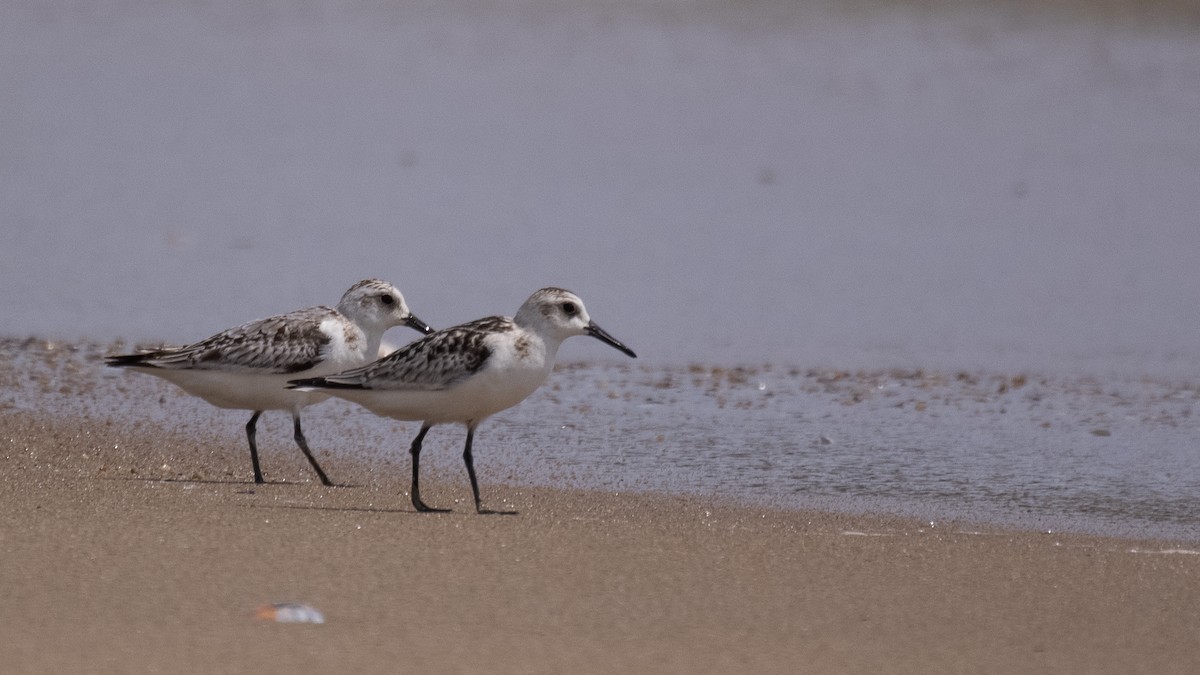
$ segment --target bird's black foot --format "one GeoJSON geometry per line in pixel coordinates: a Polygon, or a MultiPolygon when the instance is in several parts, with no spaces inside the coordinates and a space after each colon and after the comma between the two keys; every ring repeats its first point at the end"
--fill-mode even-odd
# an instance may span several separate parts
{"type": "Polygon", "coordinates": [[[412,503],[414,507],[418,512],[427,513],[444,513],[451,512],[451,509],[435,508],[426,505],[419,496],[412,499],[412,503]]]}
{"type": "Polygon", "coordinates": [[[481,515],[518,515],[520,511],[512,510],[498,510],[480,507],[482,506],[477,506],[477,513],[481,515]]]}

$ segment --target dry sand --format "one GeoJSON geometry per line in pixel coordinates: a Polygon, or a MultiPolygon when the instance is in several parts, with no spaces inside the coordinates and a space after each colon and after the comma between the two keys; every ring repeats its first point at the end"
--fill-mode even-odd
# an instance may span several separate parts
{"type": "MultiPolygon", "coordinates": [[[[515,516],[479,516],[468,506],[469,490],[462,476],[431,477],[426,501],[456,508],[449,514],[417,514],[406,500],[406,473],[328,457],[325,467],[343,488],[299,483],[252,485],[244,447],[217,448],[149,424],[123,430],[101,420],[42,417],[10,410],[0,414],[3,496],[0,512],[0,670],[7,673],[530,672],[807,672],[831,673],[1038,672],[1200,672],[1200,558],[1185,545],[915,523],[898,519],[765,510],[692,498],[484,486],[486,503],[520,510],[515,516]],[[159,446],[189,446],[209,475],[229,476],[222,480],[161,481],[159,446]],[[324,625],[280,624],[255,618],[255,607],[280,600],[309,603],[326,614],[324,625]]],[[[303,457],[280,450],[264,456],[265,466],[303,472],[303,457]]]]}

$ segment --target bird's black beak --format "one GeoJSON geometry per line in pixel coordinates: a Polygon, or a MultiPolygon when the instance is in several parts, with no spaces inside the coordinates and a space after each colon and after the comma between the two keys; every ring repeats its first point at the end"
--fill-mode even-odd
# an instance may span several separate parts
{"type": "Polygon", "coordinates": [[[633,358],[637,358],[636,354],[629,348],[609,334],[593,322],[589,322],[586,330],[588,334],[604,342],[633,358]]]}
{"type": "Polygon", "coordinates": [[[434,330],[414,315],[410,314],[404,324],[424,334],[429,334],[434,330]]]}

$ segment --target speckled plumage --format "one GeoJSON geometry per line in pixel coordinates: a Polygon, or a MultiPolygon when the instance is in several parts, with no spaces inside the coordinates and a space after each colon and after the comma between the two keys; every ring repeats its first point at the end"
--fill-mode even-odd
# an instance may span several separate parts
{"type": "Polygon", "coordinates": [[[288,410],[293,414],[295,439],[324,483],[330,484],[308,449],[300,428],[300,409],[325,399],[327,395],[293,391],[286,387],[287,380],[297,376],[330,374],[367,363],[377,356],[384,331],[404,323],[424,333],[431,329],[411,314],[400,292],[391,284],[374,278],[360,281],[345,292],[336,309],[325,306],[307,308],[243,324],[188,346],[106,357],[107,365],[130,368],[161,377],[218,407],[256,411],[247,427],[256,482],[262,482],[254,439],[254,425],[263,410],[288,410]]]}
{"type": "MultiPolygon", "coordinates": [[[[254,372],[266,374],[293,374],[312,369],[330,357],[327,349],[333,337],[322,330],[322,324],[327,321],[339,323],[345,319],[335,310],[325,306],[317,306],[247,323],[222,332],[189,346],[142,353],[109,357],[108,364],[118,366],[138,366],[150,368],[209,370],[233,372],[254,372]]],[[[360,331],[351,329],[355,339],[360,331]]]]}
{"type": "Polygon", "coordinates": [[[451,387],[480,370],[492,353],[486,342],[488,335],[508,333],[517,330],[516,324],[507,317],[496,316],[479,319],[431,334],[363,367],[325,377],[322,382],[331,388],[354,388],[380,390],[443,390],[451,387]]]}
{"type": "Polygon", "coordinates": [[[419,498],[419,458],[422,440],[432,425],[462,422],[468,430],[464,455],[478,511],[483,513],[470,449],[475,428],[487,417],[519,403],[540,386],[552,370],[558,348],[566,338],[576,335],[592,335],[632,357],[637,356],[591,321],[580,299],[569,291],[547,287],[534,293],[520,308],[514,318],[491,316],[437,332],[369,365],[330,376],[293,379],[290,385],[299,389],[324,392],[360,404],[380,416],[424,422],[411,447],[413,462],[412,503],[420,511],[432,511],[419,498]]]}

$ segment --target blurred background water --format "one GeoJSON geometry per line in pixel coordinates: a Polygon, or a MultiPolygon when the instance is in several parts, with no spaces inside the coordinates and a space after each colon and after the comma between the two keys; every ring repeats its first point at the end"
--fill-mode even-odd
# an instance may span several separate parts
{"type": "Polygon", "coordinates": [[[379,3],[358,2],[246,3],[6,2],[0,12],[0,307],[6,335],[193,340],[226,326],[300,306],[332,302],[359,277],[380,276],[398,283],[419,315],[438,327],[516,308],[533,289],[554,283],[580,292],[599,321],[655,362],[789,363],[858,366],[941,365],[1200,375],[1200,313],[1195,309],[1200,228],[1200,14],[1195,2],[827,2],[662,0],[379,3]]]}
{"type": "MultiPolygon", "coordinates": [[[[639,366],[686,373],[686,368],[913,369],[1118,378],[1126,388],[1147,377],[1188,400],[1200,371],[1200,265],[1200,5],[1189,1],[1142,2],[869,0],[834,2],[667,0],[238,3],[4,2],[0,13],[0,334],[68,339],[192,341],[246,320],[336,299],[357,279],[376,275],[400,285],[415,312],[436,327],[515,309],[538,286],[561,285],[581,293],[596,321],[639,352],[639,366]]],[[[922,439],[923,422],[898,423],[905,433],[890,437],[883,408],[826,432],[813,419],[825,399],[778,393],[778,416],[709,411],[684,377],[671,407],[677,433],[654,432],[650,465],[677,467],[657,483],[645,462],[629,460],[625,479],[672,485],[767,485],[771,494],[811,491],[919,503],[940,494],[965,505],[983,484],[998,491],[993,508],[1030,500],[1052,513],[1064,485],[1086,485],[1096,496],[1085,510],[1127,495],[1112,511],[1167,508],[1174,522],[1189,522],[1200,475],[1190,403],[1166,426],[1129,426],[1124,444],[1091,435],[1087,413],[1075,420],[1083,436],[1054,437],[1049,448],[947,409],[949,425],[922,439]],[[716,478],[693,481],[678,470],[692,456],[716,478]],[[825,433],[836,438],[835,454],[811,451],[825,433]],[[773,466],[755,479],[724,469],[773,466]],[[729,454],[749,429],[756,444],[729,454]]],[[[622,356],[571,341],[562,358],[616,363],[622,356]]],[[[495,423],[525,423],[546,399],[495,423]]],[[[590,461],[583,449],[560,462],[590,461]]]]}

